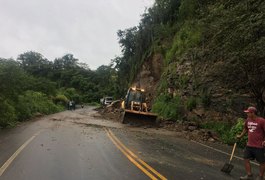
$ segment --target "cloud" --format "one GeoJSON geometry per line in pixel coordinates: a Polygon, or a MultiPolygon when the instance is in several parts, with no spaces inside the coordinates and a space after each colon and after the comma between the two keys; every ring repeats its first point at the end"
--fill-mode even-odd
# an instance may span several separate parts
{"type": "Polygon", "coordinates": [[[40,53],[50,60],[54,60],[56,57],[60,57],[67,53],[71,53],[82,62],[87,63],[90,68],[94,69],[103,64],[108,65],[111,59],[120,54],[120,50],[116,33],[119,29],[123,29],[135,26],[139,24],[141,14],[143,14],[146,7],[150,7],[154,0],[99,0],[95,1],[89,0],[0,0],[0,22],[1,26],[0,31],[0,57],[7,58],[11,57],[15,58],[20,54],[32,50],[40,53]]]}

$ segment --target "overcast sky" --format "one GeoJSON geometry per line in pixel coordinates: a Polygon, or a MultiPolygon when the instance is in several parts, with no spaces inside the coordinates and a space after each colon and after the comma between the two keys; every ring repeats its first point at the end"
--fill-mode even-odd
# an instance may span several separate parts
{"type": "Polygon", "coordinates": [[[108,65],[115,56],[120,54],[120,48],[118,43],[117,32],[119,29],[123,30],[138,25],[140,21],[140,15],[144,13],[146,7],[152,6],[154,0],[0,0],[0,57],[5,58],[12,58],[16,59],[18,55],[28,51],[35,51],[42,54],[46,58],[52,61],[57,57],[61,57],[67,53],[71,53],[82,62],[86,62],[91,69],[95,69],[101,65],[108,65]]]}

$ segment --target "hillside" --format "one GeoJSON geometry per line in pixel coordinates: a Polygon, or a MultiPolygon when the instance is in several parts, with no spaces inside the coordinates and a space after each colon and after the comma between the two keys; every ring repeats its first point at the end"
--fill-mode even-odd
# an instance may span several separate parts
{"type": "Polygon", "coordinates": [[[130,82],[134,85],[140,85],[145,88],[153,96],[153,110],[166,119],[197,121],[218,121],[235,122],[238,117],[244,117],[242,110],[248,106],[253,105],[257,106],[262,116],[265,115],[265,65],[265,2],[260,0],[256,1],[249,0],[211,1],[206,1],[184,0],[179,1],[167,0],[157,0],[152,8],[146,14],[145,13],[139,27],[125,30],[120,38],[120,42],[124,51],[123,58],[126,58],[129,65],[132,61],[131,66],[130,82]],[[128,48],[133,48],[133,52],[129,53],[128,48]],[[145,38],[145,41],[139,37],[145,38]]]}

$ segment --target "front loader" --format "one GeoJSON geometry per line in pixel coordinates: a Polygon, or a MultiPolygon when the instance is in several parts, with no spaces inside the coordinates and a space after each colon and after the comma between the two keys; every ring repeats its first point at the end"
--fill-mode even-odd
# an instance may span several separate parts
{"type": "Polygon", "coordinates": [[[121,122],[126,124],[127,123],[141,125],[155,124],[156,123],[157,115],[155,114],[150,112],[150,107],[148,107],[148,105],[146,101],[145,90],[140,88],[132,87],[128,89],[128,90],[124,100],[122,102],[121,107],[123,111],[121,115],[121,122]]]}

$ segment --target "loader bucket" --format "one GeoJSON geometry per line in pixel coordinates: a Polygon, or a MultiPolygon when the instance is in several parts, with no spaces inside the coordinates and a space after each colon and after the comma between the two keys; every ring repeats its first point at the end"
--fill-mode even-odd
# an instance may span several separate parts
{"type": "Polygon", "coordinates": [[[133,126],[150,125],[156,125],[157,121],[156,122],[157,116],[157,115],[153,113],[148,112],[144,112],[131,110],[124,110],[126,111],[122,112],[121,121],[122,123],[126,124],[135,125],[133,126]]]}

